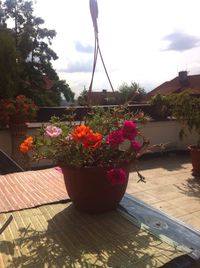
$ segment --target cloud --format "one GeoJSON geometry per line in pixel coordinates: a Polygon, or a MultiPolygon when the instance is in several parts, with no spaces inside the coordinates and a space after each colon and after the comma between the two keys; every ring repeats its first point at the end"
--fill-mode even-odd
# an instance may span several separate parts
{"type": "Polygon", "coordinates": [[[176,51],[182,51],[192,49],[192,48],[200,46],[200,37],[195,36],[191,35],[178,31],[175,32],[169,35],[165,36],[164,40],[166,40],[170,42],[167,47],[167,48],[163,49],[166,51],[166,50],[169,51],[171,50],[176,51]]]}
{"type": "Polygon", "coordinates": [[[93,64],[92,60],[88,60],[90,61],[84,61],[86,62],[83,61],[69,62],[67,67],[65,68],[61,68],[58,70],[59,72],[68,73],[81,73],[81,72],[85,73],[92,72],[92,64],[93,64]]]}
{"type": "Polygon", "coordinates": [[[75,41],[74,44],[75,42],[75,47],[78,52],[85,53],[93,53],[94,49],[93,46],[92,46],[88,44],[83,45],[85,44],[83,44],[79,41],[75,41]]]}

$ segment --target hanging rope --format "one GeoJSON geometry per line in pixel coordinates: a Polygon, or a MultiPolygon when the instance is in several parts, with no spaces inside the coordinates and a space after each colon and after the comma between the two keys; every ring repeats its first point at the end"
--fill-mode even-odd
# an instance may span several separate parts
{"type": "MultiPolygon", "coordinates": [[[[98,5],[97,0],[90,0],[89,5],[90,3],[90,11],[92,19],[94,30],[95,43],[94,52],[93,66],[92,71],[92,75],[90,84],[87,96],[88,103],[89,103],[91,99],[91,95],[93,83],[95,71],[98,55],[99,52],[100,56],[105,72],[111,88],[114,94],[114,92],[115,92],[112,84],[107,70],[105,64],[101,51],[99,43],[98,30],[98,25],[97,21],[98,15],[98,5]]],[[[130,104],[133,99],[134,99],[135,95],[135,93],[131,98],[130,100],[126,101],[126,104],[130,104]]]]}
{"type": "Polygon", "coordinates": [[[94,29],[95,42],[94,55],[93,67],[92,72],[92,76],[89,88],[89,92],[88,96],[90,100],[90,94],[91,96],[93,82],[96,65],[97,61],[98,53],[100,54],[101,59],[106,75],[112,90],[114,93],[114,89],[113,87],[109,76],[103,58],[100,48],[98,34],[98,26],[97,22],[98,14],[98,7],[97,0],[90,0],[90,11],[93,23],[94,29]]]}

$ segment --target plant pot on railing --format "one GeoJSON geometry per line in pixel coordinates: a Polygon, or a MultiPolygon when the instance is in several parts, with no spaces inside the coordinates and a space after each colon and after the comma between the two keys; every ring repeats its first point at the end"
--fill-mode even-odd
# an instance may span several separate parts
{"type": "Polygon", "coordinates": [[[28,128],[27,124],[23,121],[20,122],[20,121],[16,119],[14,117],[10,120],[9,125],[10,132],[11,138],[11,156],[19,165],[25,169],[29,169],[30,167],[30,160],[28,155],[25,155],[20,152],[19,147],[20,145],[26,137],[28,129],[28,128]]]}
{"type": "Polygon", "coordinates": [[[13,99],[0,99],[0,120],[5,126],[9,126],[11,138],[11,157],[20,165],[27,170],[29,167],[29,159],[28,155],[22,154],[19,149],[19,146],[26,137],[28,127],[27,126],[27,122],[29,122],[35,118],[37,113],[38,108],[33,101],[33,100],[23,95],[20,95],[13,99]]]}
{"type": "Polygon", "coordinates": [[[197,136],[197,140],[196,144],[192,145],[191,144],[188,148],[190,152],[193,169],[192,171],[192,175],[196,177],[200,177],[200,99],[198,96],[192,95],[192,91],[188,89],[188,90],[182,92],[178,94],[173,94],[170,99],[170,104],[173,117],[180,121],[182,125],[179,135],[181,139],[185,136],[189,134],[189,135],[193,135],[196,131],[197,136]],[[188,132],[185,131],[188,130],[188,132]]]}

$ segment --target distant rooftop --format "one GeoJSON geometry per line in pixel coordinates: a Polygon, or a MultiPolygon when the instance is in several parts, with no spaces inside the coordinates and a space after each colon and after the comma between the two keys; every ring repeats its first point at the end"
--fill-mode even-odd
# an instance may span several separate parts
{"type": "Polygon", "coordinates": [[[167,81],[157,87],[148,93],[147,96],[148,98],[158,93],[162,94],[163,95],[169,95],[173,93],[179,93],[186,89],[190,89],[192,94],[199,95],[200,95],[200,74],[196,75],[188,75],[187,71],[183,71],[179,72],[178,76],[169,81],[167,81]]]}
{"type": "Polygon", "coordinates": [[[101,91],[96,91],[90,92],[89,99],[90,97],[90,103],[93,105],[102,105],[106,104],[106,100],[111,99],[109,98],[113,98],[115,97],[115,93],[111,91],[108,91],[104,89],[101,91]]]}

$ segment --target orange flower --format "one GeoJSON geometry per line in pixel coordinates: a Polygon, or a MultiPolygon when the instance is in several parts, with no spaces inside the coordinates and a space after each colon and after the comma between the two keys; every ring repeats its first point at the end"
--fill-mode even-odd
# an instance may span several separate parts
{"type": "Polygon", "coordinates": [[[84,125],[79,125],[81,126],[77,126],[74,130],[72,134],[73,139],[77,141],[83,142],[88,139],[88,138],[92,133],[93,135],[93,131],[88,127],[84,125]]]}
{"type": "Polygon", "coordinates": [[[84,145],[86,148],[97,149],[100,147],[102,139],[102,135],[99,133],[92,133],[85,142],[84,145]]]}
{"type": "Polygon", "coordinates": [[[97,149],[101,145],[102,135],[99,133],[95,133],[88,127],[84,125],[80,125],[75,128],[72,134],[73,139],[80,142],[87,148],[97,149]]]}
{"type": "Polygon", "coordinates": [[[26,139],[24,141],[20,146],[20,151],[23,153],[27,153],[32,147],[33,142],[33,138],[31,136],[26,139]]]}

